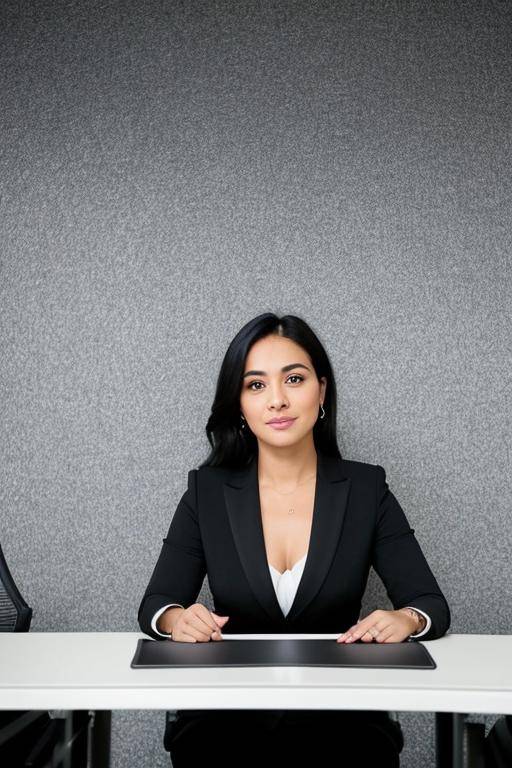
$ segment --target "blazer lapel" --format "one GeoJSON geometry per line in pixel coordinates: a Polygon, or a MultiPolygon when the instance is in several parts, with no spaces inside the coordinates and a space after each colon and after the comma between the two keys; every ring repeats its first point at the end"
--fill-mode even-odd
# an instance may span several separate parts
{"type": "Polygon", "coordinates": [[[293,603],[285,618],[275,592],[267,560],[261,516],[258,477],[258,463],[256,458],[245,468],[233,472],[224,484],[224,496],[231,529],[240,560],[250,586],[257,600],[273,620],[280,622],[292,622],[301,614],[318,593],[330,567],[337,548],[343,525],[351,481],[342,471],[342,464],[340,458],[328,456],[317,451],[317,476],[310,543],[303,572],[293,603]]]}

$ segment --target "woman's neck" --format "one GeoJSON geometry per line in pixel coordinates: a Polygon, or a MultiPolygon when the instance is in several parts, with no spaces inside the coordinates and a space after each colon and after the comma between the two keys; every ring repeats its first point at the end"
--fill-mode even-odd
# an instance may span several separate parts
{"type": "Polygon", "coordinates": [[[258,479],[261,487],[268,486],[282,490],[292,489],[316,476],[318,458],[314,444],[306,449],[300,450],[295,446],[284,448],[265,447],[259,450],[258,457],[258,479]]]}

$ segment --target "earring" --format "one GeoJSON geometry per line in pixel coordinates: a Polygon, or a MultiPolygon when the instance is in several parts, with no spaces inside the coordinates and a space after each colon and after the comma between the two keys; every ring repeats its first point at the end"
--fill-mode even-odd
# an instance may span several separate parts
{"type": "MultiPolygon", "coordinates": [[[[242,423],[241,428],[244,429],[245,429],[245,423],[242,423]]],[[[241,416],[242,422],[245,422],[245,420],[242,414],[241,416]]]]}
{"type": "Polygon", "coordinates": [[[325,411],[323,407],[323,404],[321,404],[320,407],[322,411],[322,415],[320,417],[322,420],[325,416],[325,411]]]}

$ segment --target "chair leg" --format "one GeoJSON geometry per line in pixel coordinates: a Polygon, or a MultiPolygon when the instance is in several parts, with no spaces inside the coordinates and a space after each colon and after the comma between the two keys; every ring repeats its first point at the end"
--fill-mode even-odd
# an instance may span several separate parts
{"type": "Polygon", "coordinates": [[[467,752],[467,768],[485,768],[484,750],[485,740],[485,723],[465,723],[465,729],[467,752]]]}
{"type": "Polygon", "coordinates": [[[91,768],[108,768],[110,764],[111,732],[111,718],[112,714],[111,710],[95,710],[93,714],[92,728],[90,730],[89,748],[90,758],[88,765],[90,764],[91,768]]]}
{"type": "Polygon", "coordinates": [[[465,714],[457,713],[435,712],[436,738],[436,768],[464,768],[463,752],[464,738],[465,714]]]}

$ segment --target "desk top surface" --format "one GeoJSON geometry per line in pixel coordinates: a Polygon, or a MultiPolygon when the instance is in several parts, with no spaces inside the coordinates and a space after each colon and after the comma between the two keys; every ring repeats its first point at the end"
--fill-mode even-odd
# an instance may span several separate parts
{"type": "MultiPolygon", "coordinates": [[[[442,638],[423,643],[437,664],[437,669],[393,669],[346,667],[224,667],[134,669],[130,666],[139,638],[150,639],[142,633],[0,633],[0,709],[267,709],[373,709],[403,711],[443,711],[473,713],[512,714],[512,635],[448,634],[442,638]]],[[[225,635],[226,639],[290,638],[335,639],[337,635],[225,635]]]]}

